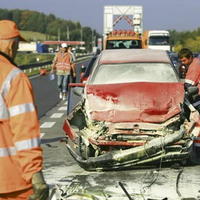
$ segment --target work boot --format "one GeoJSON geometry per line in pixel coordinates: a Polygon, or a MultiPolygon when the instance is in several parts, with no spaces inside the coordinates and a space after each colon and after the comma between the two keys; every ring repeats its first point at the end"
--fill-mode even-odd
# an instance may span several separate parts
{"type": "Polygon", "coordinates": [[[63,99],[63,93],[61,91],[59,94],[59,98],[62,99],[63,99]]]}
{"type": "Polygon", "coordinates": [[[62,100],[66,100],[67,96],[66,92],[63,92],[62,96],[62,100]]]}
{"type": "Polygon", "coordinates": [[[42,172],[41,171],[34,174],[33,175],[32,180],[33,192],[34,192],[29,198],[29,200],[47,200],[49,195],[49,188],[44,179],[42,172]]]}

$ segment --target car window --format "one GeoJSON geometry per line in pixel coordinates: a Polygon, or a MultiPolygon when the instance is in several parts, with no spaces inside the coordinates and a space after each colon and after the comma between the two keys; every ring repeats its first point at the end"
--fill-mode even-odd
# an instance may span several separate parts
{"type": "Polygon", "coordinates": [[[96,56],[92,58],[89,63],[83,76],[84,77],[88,77],[90,74],[93,68],[95,62],[97,58],[97,56],[96,56]]]}
{"type": "Polygon", "coordinates": [[[149,45],[169,45],[169,36],[150,36],[149,41],[149,45]]]}
{"type": "Polygon", "coordinates": [[[118,83],[139,82],[178,82],[178,79],[176,74],[171,65],[167,63],[123,63],[119,64],[103,64],[98,67],[94,72],[89,82],[91,84],[107,84],[118,83]]]}

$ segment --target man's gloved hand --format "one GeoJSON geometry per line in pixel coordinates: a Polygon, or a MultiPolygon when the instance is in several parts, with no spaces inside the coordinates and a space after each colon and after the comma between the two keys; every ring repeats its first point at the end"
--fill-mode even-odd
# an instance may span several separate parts
{"type": "Polygon", "coordinates": [[[33,188],[34,193],[29,197],[29,200],[47,200],[47,199],[49,195],[49,188],[47,184],[45,182],[42,172],[38,172],[34,174],[32,178],[32,182],[33,188]]]}

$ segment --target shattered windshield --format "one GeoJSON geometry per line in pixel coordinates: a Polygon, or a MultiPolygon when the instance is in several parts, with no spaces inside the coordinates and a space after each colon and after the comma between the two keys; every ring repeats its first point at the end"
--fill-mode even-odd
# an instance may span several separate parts
{"type": "Polygon", "coordinates": [[[166,63],[121,63],[119,64],[103,64],[98,67],[95,71],[90,81],[90,84],[110,84],[119,83],[138,82],[178,82],[177,76],[176,76],[175,72],[170,64],[166,63]]]}

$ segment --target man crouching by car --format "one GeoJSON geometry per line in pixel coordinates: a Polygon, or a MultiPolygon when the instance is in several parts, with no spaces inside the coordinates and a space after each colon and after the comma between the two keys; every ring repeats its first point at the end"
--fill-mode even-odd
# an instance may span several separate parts
{"type": "Polygon", "coordinates": [[[193,54],[189,49],[185,48],[184,48],[180,50],[178,54],[178,57],[183,65],[187,66],[188,68],[185,79],[184,87],[185,91],[185,101],[188,101],[183,103],[188,105],[190,109],[190,119],[195,121],[199,120],[200,106],[200,97],[199,92],[198,85],[200,81],[200,60],[199,58],[195,58],[194,59],[193,54]],[[189,103],[190,105],[187,104],[189,103]]]}

